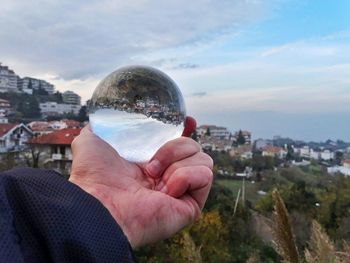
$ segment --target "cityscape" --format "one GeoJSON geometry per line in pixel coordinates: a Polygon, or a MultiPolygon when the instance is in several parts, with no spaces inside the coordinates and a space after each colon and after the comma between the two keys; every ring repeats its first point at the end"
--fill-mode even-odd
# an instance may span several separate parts
{"type": "MultiPolygon", "coordinates": [[[[68,176],[72,159],[70,144],[87,122],[86,106],[81,106],[81,97],[72,91],[58,92],[53,85],[44,80],[27,77],[21,78],[8,66],[0,65],[0,119],[1,141],[0,150],[3,160],[9,159],[9,153],[19,165],[31,164],[35,167],[42,167],[54,169],[68,176]],[[23,103],[28,104],[33,96],[40,110],[36,115],[28,117],[21,115],[21,107],[23,103]],[[11,101],[11,95],[25,95],[27,99],[13,106],[11,101]]],[[[247,159],[252,159],[254,155],[268,156],[279,160],[279,166],[287,165],[296,166],[306,166],[314,162],[318,163],[330,174],[342,174],[350,177],[350,143],[339,140],[335,141],[329,140],[325,142],[308,142],[275,136],[271,139],[258,138],[253,140],[251,131],[242,130],[231,132],[225,127],[221,127],[214,125],[199,125],[194,135],[205,151],[225,152],[234,158],[247,159]]],[[[146,114],[153,115],[157,114],[156,118],[160,118],[162,108],[151,99],[146,99],[147,109],[146,114]]],[[[243,171],[230,172],[219,168],[216,172],[220,175],[228,175],[234,177],[243,171]]],[[[139,99],[135,103],[135,111],[146,103],[139,99]]],[[[127,104],[120,102],[117,107],[127,110],[127,104]]],[[[30,104],[28,108],[35,108],[35,104],[30,104]]]]}
{"type": "MultiPolygon", "coordinates": [[[[214,183],[206,210],[201,220],[214,216],[219,223],[227,226],[239,220],[248,213],[251,217],[239,231],[246,231],[250,226],[254,229],[248,239],[234,238],[225,238],[222,249],[231,250],[231,242],[237,242],[262,254],[260,258],[280,259],[276,251],[264,252],[262,244],[252,240],[263,240],[269,247],[274,241],[271,226],[265,223],[267,213],[271,213],[272,207],[271,199],[272,191],[277,185],[284,196],[289,209],[295,204],[293,190],[306,204],[293,212],[292,217],[293,222],[306,213],[314,214],[323,224],[327,223],[334,233],[333,238],[347,239],[347,213],[343,208],[339,208],[342,214],[337,216],[339,224],[334,225],[334,220],[320,218],[315,209],[323,208],[333,190],[342,196],[348,190],[346,182],[350,177],[350,143],[341,140],[318,142],[295,140],[274,135],[272,139],[254,138],[252,132],[242,129],[232,131],[227,128],[213,124],[207,125],[202,124],[197,127],[191,137],[201,145],[203,151],[210,155],[214,161],[214,183]],[[229,217],[225,218],[225,212],[217,212],[217,206],[229,206],[229,217]],[[342,187],[333,188],[341,181],[342,187]]],[[[71,147],[72,142],[88,122],[88,105],[82,105],[80,96],[72,91],[57,92],[55,86],[44,80],[30,77],[21,78],[6,65],[0,65],[0,155],[1,161],[0,170],[3,171],[18,167],[27,167],[51,169],[56,171],[66,178],[69,177],[73,157],[71,147]]],[[[171,109],[173,105],[160,104],[158,100],[143,94],[143,96],[132,96],[131,101],[120,98],[111,104],[109,97],[103,97],[97,101],[95,107],[105,107],[105,101],[116,110],[126,113],[133,111],[142,112],[146,117],[156,119],[165,123],[169,121],[177,123],[178,114],[173,116],[171,109]]],[[[136,257],[140,259],[147,255],[145,262],[151,257],[162,258],[160,252],[146,252],[136,250],[136,257]]],[[[174,240],[157,243],[165,250],[179,250],[174,240]],[[171,246],[165,245],[169,241],[171,246]]],[[[243,258],[256,257],[239,249],[230,252],[235,259],[239,253],[243,258]]],[[[220,236],[226,236],[231,227],[224,230],[217,230],[220,236]]],[[[293,225],[299,231],[304,231],[305,225],[293,225]]],[[[339,197],[333,201],[335,206],[338,202],[348,202],[339,197]]],[[[202,257],[212,258],[212,255],[203,250],[202,257]]],[[[183,231],[173,238],[183,238],[183,231]]],[[[214,222],[205,227],[216,228],[214,222]]],[[[216,242],[213,237],[213,246],[218,249],[216,242]]],[[[193,225],[194,229],[205,222],[193,225]]],[[[197,242],[203,242],[202,236],[197,242]]],[[[158,251],[153,247],[150,251],[158,251]]],[[[220,260],[227,256],[219,256],[220,260]]],[[[189,256],[196,255],[191,252],[189,256]]],[[[301,242],[306,242],[303,237],[301,242]]],[[[304,247],[304,243],[298,245],[304,247]]],[[[331,212],[326,210],[326,214],[331,212]]]]}
{"type": "Polygon", "coordinates": [[[350,1],[299,1],[249,0],[193,1],[130,0],[68,1],[0,0],[0,233],[0,262],[29,261],[74,261],[115,262],[130,254],[138,263],[209,263],[350,262],[350,1]],[[76,166],[72,168],[73,158],[72,143],[88,123],[94,133],[114,148],[125,161],[121,161],[105,143],[99,143],[96,137],[80,138],[74,151],[76,166]],[[182,138],[170,144],[174,152],[161,151],[151,159],[164,142],[180,137],[183,132],[183,123],[193,124],[189,116],[196,120],[197,126],[188,139],[182,138]],[[178,159],[191,146],[193,155],[178,159]]]}
{"type": "MultiPolygon", "coordinates": [[[[79,133],[81,128],[87,123],[86,106],[81,106],[81,97],[72,91],[58,92],[53,85],[44,80],[27,77],[21,78],[11,69],[7,66],[0,64],[0,119],[1,141],[0,150],[3,159],[8,158],[7,154],[11,153],[18,162],[23,164],[28,161],[30,155],[32,165],[55,169],[68,176],[72,159],[70,144],[79,133]],[[24,94],[29,97],[35,97],[41,114],[30,118],[19,119],[20,105],[11,105],[11,99],[3,99],[15,94],[24,94]]],[[[295,166],[306,166],[312,162],[316,162],[325,167],[330,174],[339,173],[350,176],[350,143],[344,142],[340,140],[336,141],[329,140],[323,143],[308,142],[275,136],[271,139],[260,138],[253,140],[251,132],[247,131],[239,131],[231,132],[227,128],[213,125],[201,125],[196,129],[195,138],[201,145],[204,150],[209,151],[225,152],[234,157],[245,159],[251,159],[255,153],[259,153],[263,156],[270,156],[284,161],[295,166]]],[[[135,103],[135,111],[141,107],[147,116],[161,118],[160,114],[166,105],[160,106],[151,99],[143,100],[136,98],[135,103]]],[[[129,101],[125,102],[121,101],[116,107],[127,111],[129,101]]],[[[218,169],[218,173],[226,174],[229,172],[218,169]]],[[[28,99],[24,104],[30,103],[28,99]]],[[[232,172],[228,175],[235,176],[232,172]]],[[[32,103],[31,108],[36,107],[32,103]]]]}

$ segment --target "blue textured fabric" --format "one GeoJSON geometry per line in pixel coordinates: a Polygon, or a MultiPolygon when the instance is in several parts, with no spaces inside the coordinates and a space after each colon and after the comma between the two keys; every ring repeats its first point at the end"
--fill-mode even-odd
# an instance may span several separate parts
{"type": "Polygon", "coordinates": [[[104,206],[96,199],[65,179],[54,171],[25,168],[0,173],[0,263],[36,262],[133,262],[130,246],[125,236],[120,228],[104,206]]]}

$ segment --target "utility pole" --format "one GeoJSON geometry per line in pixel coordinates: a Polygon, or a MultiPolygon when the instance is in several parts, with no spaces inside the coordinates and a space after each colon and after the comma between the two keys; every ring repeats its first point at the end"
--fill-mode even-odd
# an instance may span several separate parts
{"type": "Polygon", "coordinates": [[[238,204],[239,199],[241,191],[241,189],[239,189],[236,199],[235,203],[233,216],[235,216],[236,211],[238,204]]]}
{"type": "Polygon", "coordinates": [[[244,209],[245,205],[245,177],[243,177],[242,182],[242,206],[244,209]]]}

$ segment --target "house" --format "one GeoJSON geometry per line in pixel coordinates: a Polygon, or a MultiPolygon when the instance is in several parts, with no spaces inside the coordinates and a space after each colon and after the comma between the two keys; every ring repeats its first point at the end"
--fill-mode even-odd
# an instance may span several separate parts
{"type": "Polygon", "coordinates": [[[320,152],[316,151],[312,149],[310,151],[310,158],[315,160],[319,160],[321,155],[320,152]]]}
{"type": "Polygon", "coordinates": [[[68,119],[63,119],[62,122],[64,122],[66,124],[67,128],[78,128],[82,127],[82,125],[79,121],[68,119]]]}
{"type": "Polygon", "coordinates": [[[4,109],[0,109],[0,123],[8,123],[8,120],[6,111],[4,109]]]}
{"type": "Polygon", "coordinates": [[[342,163],[344,168],[345,167],[350,168],[350,159],[346,159],[348,160],[344,160],[342,163]]]}
{"type": "Polygon", "coordinates": [[[226,152],[230,151],[232,146],[232,142],[228,140],[214,138],[208,137],[203,137],[199,139],[199,142],[202,147],[205,150],[220,151],[226,151],[226,152]]]}
{"type": "Polygon", "coordinates": [[[252,150],[252,146],[250,145],[240,145],[240,146],[232,148],[230,152],[230,156],[233,157],[239,157],[245,159],[251,159],[253,155],[252,150]]]}
{"type": "Polygon", "coordinates": [[[22,123],[20,124],[2,123],[0,125],[0,153],[13,152],[18,152],[23,150],[27,147],[25,143],[33,136],[33,132],[25,125],[22,123]]]}
{"type": "Polygon", "coordinates": [[[280,147],[268,145],[262,148],[262,156],[266,156],[275,157],[281,158],[281,159],[286,157],[287,153],[288,152],[284,149],[280,147]]]}
{"type": "Polygon", "coordinates": [[[8,100],[0,99],[0,109],[9,110],[10,108],[10,102],[8,100]]]}
{"type": "Polygon", "coordinates": [[[329,150],[325,150],[320,153],[320,158],[325,161],[326,161],[330,160],[334,158],[334,153],[329,150]]]}
{"type": "Polygon", "coordinates": [[[39,136],[45,134],[51,133],[53,130],[51,126],[50,128],[50,123],[45,121],[35,121],[31,122],[27,125],[32,131],[34,135],[35,136],[39,136]]]}
{"type": "Polygon", "coordinates": [[[75,137],[79,135],[81,130],[80,128],[65,128],[67,129],[55,130],[50,133],[46,134],[33,138],[26,143],[34,148],[42,153],[39,158],[40,158],[47,168],[53,169],[63,174],[69,174],[71,166],[72,160],[71,144],[75,137]]]}
{"type": "Polygon", "coordinates": [[[231,133],[228,131],[226,127],[221,127],[213,125],[200,125],[197,130],[197,134],[201,137],[207,134],[208,130],[209,132],[211,137],[218,139],[227,140],[231,139],[230,138],[231,133]]]}
{"type": "Polygon", "coordinates": [[[310,158],[310,148],[309,146],[305,146],[299,149],[299,153],[300,157],[309,158],[310,158]]]}

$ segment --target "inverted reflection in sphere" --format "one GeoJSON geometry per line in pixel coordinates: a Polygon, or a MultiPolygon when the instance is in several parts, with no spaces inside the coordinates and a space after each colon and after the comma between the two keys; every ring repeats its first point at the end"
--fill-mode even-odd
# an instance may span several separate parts
{"type": "Polygon", "coordinates": [[[181,136],[183,130],[185,115],[185,107],[182,95],[176,84],[164,73],[154,68],[142,66],[129,66],[118,69],[102,80],[95,90],[89,104],[89,114],[90,124],[94,133],[107,142],[124,158],[130,161],[137,162],[144,162],[150,160],[157,150],[166,142],[181,136]]]}

